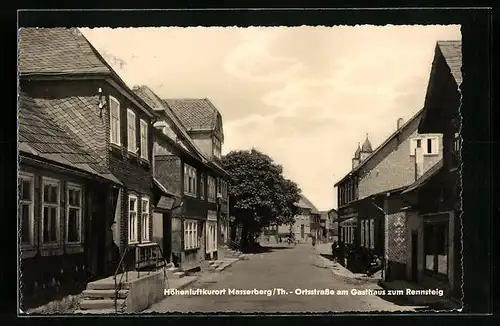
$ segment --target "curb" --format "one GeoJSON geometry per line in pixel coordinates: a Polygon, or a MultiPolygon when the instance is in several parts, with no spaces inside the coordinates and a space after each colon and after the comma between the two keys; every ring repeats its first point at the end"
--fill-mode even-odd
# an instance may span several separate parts
{"type": "MultiPolygon", "coordinates": [[[[177,287],[173,288],[168,288],[171,289],[180,290],[185,288],[190,285],[196,282],[200,278],[199,276],[195,276],[193,279],[188,282],[186,282],[177,287]]],[[[173,296],[169,294],[168,294],[164,296],[166,297],[173,296]]]]}
{"type": "Polygon", "coordinates": [[[357,283],[361,283],[378,284],[381,280],[377,278],[372,278],[355,276],[351,276],[343,275],[339,273],[338,274],[333,266],[337,266],[336,265],[326,258],[322,257],[318,250],[315,251],[319,253],[319,258],[324,262],[326,261],[330,263],[325,265],[332,273],[335,277],[341,278],[341,279],[349,282],[356,281],[357,283]]]}

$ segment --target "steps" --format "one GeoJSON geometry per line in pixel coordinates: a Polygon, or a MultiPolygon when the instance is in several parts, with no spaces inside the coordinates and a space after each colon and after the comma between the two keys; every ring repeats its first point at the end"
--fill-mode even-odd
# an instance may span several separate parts
{"type": "Polygon", "coordinates": [[[124,312],[126,306],[125,302],[130,288],[130,283],[124,282],[125,278],[122,279],[121,289],[118,291],[117,302],[117,312],[115,309],[115,285],[113,277],[109,277],[107,278],[88,283],[86,288],[82,293],[83,298],[79,305],[80,305],[80,309],[76,313],[88,314],[95,313],[117,313],[124,312]]]}

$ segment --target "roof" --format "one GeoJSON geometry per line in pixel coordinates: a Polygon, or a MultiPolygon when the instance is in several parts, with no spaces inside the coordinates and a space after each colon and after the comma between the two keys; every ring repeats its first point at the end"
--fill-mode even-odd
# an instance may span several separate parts
{"type": "Polygon", "coordinates": [[[357,150],[356,150],[354,155],[354,159],[360,159],[361,149],[359,142],[358,145],[357,150]]]}
{"type": "Polygon", "coordinates": [[[359,164],[340,180],[333,185],[336,187],[345,180],[353,174],[358,171],[389,143],[393,139],[411,125],[411,123],[420,118],[424,110],[420,109],[419,111],[400,128],[393,133],[379,146],[364,160],[359,164]]]}
{"type": "Polygon", "coordinates": [[[141,85],[133,88],[133,90],[136,94],[138,96],[152,108],[158,111],[163,111],[170,120],[178,130],[177,131],[182,135],[184,139],[195,153],[200,157],[203,163],[209,164],[228,176],[230,175],[217,163],[213,161],[209,158],[205,156],[201,149],[196,145],[190,136],[187,132],[187,128],[177,115],[170,105],[168,104],[168,100],[163,100],[146,85],[141,85]]]}
{"type": "Polygon", "coordinates": [[[19,70],[21,74],[37,74],[92,73],[111,74],[111,69],[101,59],[95,50],[77,28],[19,28],[19,70]]]}
{"type": "Polygon", "coordinates": [[[80,75],[96,75],[106,78],[110,77],[118,85],[118,89],[124,91],[146,113],[150,116],[154,116],[154,112],[146,109],[142,100],[134,93],[94,47],[77,28],[20,28],[19,33],[19,74],[22,76],[39,76],[50,77],[80,75]]]}
{"type": "Polygon", "coordinates": [[[202,99],[164,99],[164,100],[186,128],[187,131],[211,130],[215,130],[217,122],[217,118],[220,113],[215,107],[206,97],[202,99]]]}
{"type": "Polygon", "coordinates": [[[316,207],[312,204],[312,202],[307,199],[304,195],[300,195],[300,199],[297,205],[301,208],[311,209],[311,213],[316,214],[320,214],[320,213],[316,207]]]}
{"type": "Polygon", "coordinates": [[[460,86],[462,82],[462,75],[461,71],[462,63],[462,42],[457,40],[448,41],[438,41],[436,47],[436,51],[439,49],[445,60],[450,69],[451,73],[455,80],[458,86],[460,86]]]}
{"type": "Polygon", "coordinates": [[[428,170],[419,178],[404,191],[402,192],[403,194],[411,192],[419,188],[425,184],[443,168],[443,160],[441,159],[428,170]]]}
{"type": "Polygon", "coordinates": [[[158,179],[154,178],[153,177],[153,182],[162,192],[170,197],[180,197],[173,192],[175,191],[172,191],[162,184],[158,179]]]}
{"type": "Polygon", "coordinates": [[[101,159],[96,155],[88,151],[81,145],[82,143],[71,129],[63,128],[55,122],[47,106],[47,102],[43,100],[33,99],[22,91],[19,96],[19,151],[26,153],[78,170],[92,174],[120,184],[120,182],[103,166],[99,165],[101,159]]]}
{"type": "Polygon", "coordinates": [[[361,148],[361,151],[364,152],[371,152],[373,151],[371,143],[367,135],[365,140],[361,148]]]}

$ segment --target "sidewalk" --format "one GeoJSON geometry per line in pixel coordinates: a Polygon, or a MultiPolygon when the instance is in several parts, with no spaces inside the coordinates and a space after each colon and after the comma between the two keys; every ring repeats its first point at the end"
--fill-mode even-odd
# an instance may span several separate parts
{"type": "Polygon", "coordinates": [[[431,309],[441,311],[458,310],[460,311],[462,308],[462,304],[454,300],[448,298],[444,295],[440,297],[438,294],[420,295],[413,295],[409,294],[413,291],[424,290],[430,290],[427,288],[425,288],[417,284],[413,283],[403,280],[393,280],[395,281],[381,282],[378,284],[387,291],[395,291],[400,290],[404,291],[404,295],[398,296],[402,299],[412,304],[420,306],[427,306],[431,309]],[[407,291],[410,292],[407,295],[407,291]]]}
{"type": "Polygon", "coordinates": [[[376,273],[371,277],[366,276],[365,274],[359,273],[353,273],[349,270],[340,264],[329,259],[326,257],[331,257],[331,247],[332,243],[320,243],[315,246],[315,250],[318,254],[324,268],[328,268],[332,271],[333,275],[344,279],[346,282],[353,283],[379,283],[381,280],[381,273],[380,271],[376,273]]]}

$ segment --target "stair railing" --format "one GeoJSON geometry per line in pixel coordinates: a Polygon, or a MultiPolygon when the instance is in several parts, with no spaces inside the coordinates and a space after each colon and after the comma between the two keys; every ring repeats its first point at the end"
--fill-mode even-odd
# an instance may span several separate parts
{"type": "Polygon", "coordinates": [[[125,264],[125,260],[124,260],[127,255],[129,251],[130,247],[127,246],[124,251],[117,267],[114,274],[114,285],[115,291],[114,302],[115,312],[118,312],[117,301],[119,292],[121,289],[123,277],[125,276],[126,280],[127,283],[128,279],[128,267],[126,270],[124,264],[125,264]],[[120,279],[117,283],[117,277],[120,271],[120,268],[122,272],[121,274],[120,279]]]}

